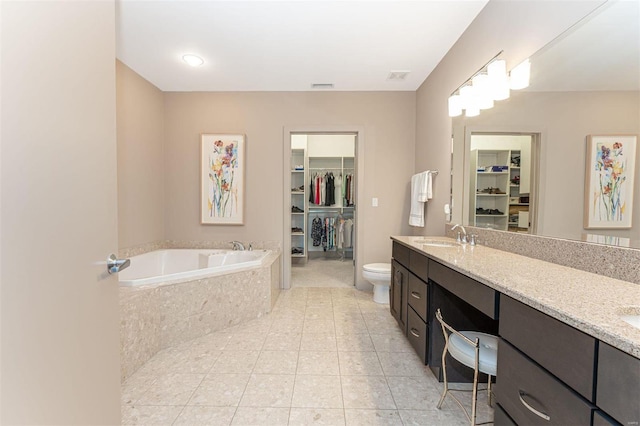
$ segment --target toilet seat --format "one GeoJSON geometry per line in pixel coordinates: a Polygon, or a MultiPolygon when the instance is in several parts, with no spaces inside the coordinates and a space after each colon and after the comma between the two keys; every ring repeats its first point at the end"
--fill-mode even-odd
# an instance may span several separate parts
{"type": "Polygon", "coordinates": [[[391,264],[389,263],[373,263],[371,264],[367,264],[363,266],[363,270],[369,272],[377,273],[382,274],[390,274],[391,272],[391,264]]]}

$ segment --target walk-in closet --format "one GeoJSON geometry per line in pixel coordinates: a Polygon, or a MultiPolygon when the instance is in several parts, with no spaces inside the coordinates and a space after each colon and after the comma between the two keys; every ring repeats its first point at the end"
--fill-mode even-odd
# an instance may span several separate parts
{"type": "Polygon", "coordinates": [[[337,287],[350,287],[354,285],[355,215],[356,203],[355,134],[291,134],[291,162],[290,166],[291,182],[290,196],[291,202],[291,278],[290,282],[292,287],[326,286],[337,287]]]}

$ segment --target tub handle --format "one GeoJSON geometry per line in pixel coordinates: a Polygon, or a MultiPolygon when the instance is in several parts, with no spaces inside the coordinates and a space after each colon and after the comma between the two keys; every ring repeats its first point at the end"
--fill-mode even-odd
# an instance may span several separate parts
{"type": "Polygon", "coordinates": [[[109,274],[117,273],[131,265],[130,264],[130,259],[117,259],[116,254],[111,254],[107,260],[107,269],[109,274]]]}

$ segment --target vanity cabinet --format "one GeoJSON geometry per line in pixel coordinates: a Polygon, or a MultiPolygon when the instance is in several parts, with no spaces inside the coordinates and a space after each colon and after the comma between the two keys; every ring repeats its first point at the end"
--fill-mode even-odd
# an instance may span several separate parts
{"type": "Polygon", "coordinates": [[[407,303],[408,281],[409,273],[407,269],[395,260],[392,260],[392,277],[390,285],[390,309],[391,315],[395,318],[404,334],[406,335],[407,331],[407,303]]]}
{"type": "Polygon", "coordinates": [[[395,242],[393,245],[392,280],[390,291],[390,310],[392,315],[396,320],[423,363],[427,363],[428,328],[427,324],[428,304],[428,289],[427,282],[429,261],[427,257],[395,242]]]}
{"type": "Polygon", "coordinates": [[[598,352],[597,384],[596,405],[623,425],[637,425],[640,421],[640,360],[607,344],[600,342],[598,352]]]}
{"type": "Polygon", "coordinates": [[[508,414],[516,424],[523,425],[539,424],[562,425],[591,425],[592,410],[596,408],[587,401],[579,396],[575,392],[503,339],[499,339],[498,348],[498,370],[495,391],[496,401],[508,414]]]}
{"type": "MultiPolygon", "coordinates": [[[[444,339],[435,315],[440,308],[446,321],[457,330],[476,330],[499,336],[497,376],[494,390],[495,404],[494,425],[525,425],[538,424],[561,425],[631,425],[640,423],[640,360],[526,304],[510,297],[440,262],[436,258],[394,241],[393,246],[393,270],[391,311],[418,355],[429,367],[438,379],[442,380],[441,361],[444,339]]],[[[448,379],[452,382],[469,382],[474,372],[451,359],[447,364],[448,379]]]]}
{"type": "Polygon", "coordinates": [[[596,339],[535,309],[504,295],[502,295],[500,306],[500,319],[499,332],[500,336],[569,386],[587,400],[594,402],[594,367],[596,363],[596,339]]]}

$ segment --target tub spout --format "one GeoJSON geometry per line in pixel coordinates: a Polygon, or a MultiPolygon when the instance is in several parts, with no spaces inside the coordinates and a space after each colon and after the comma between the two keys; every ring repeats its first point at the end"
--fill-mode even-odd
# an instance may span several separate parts
{"type": "Polygon", "coordinates": [[[232,241],[231,243],[233,246],[233,250],[238,250],[243,251],[245,250],[245,246],[241,242],[237,241],[232,241]]]}

